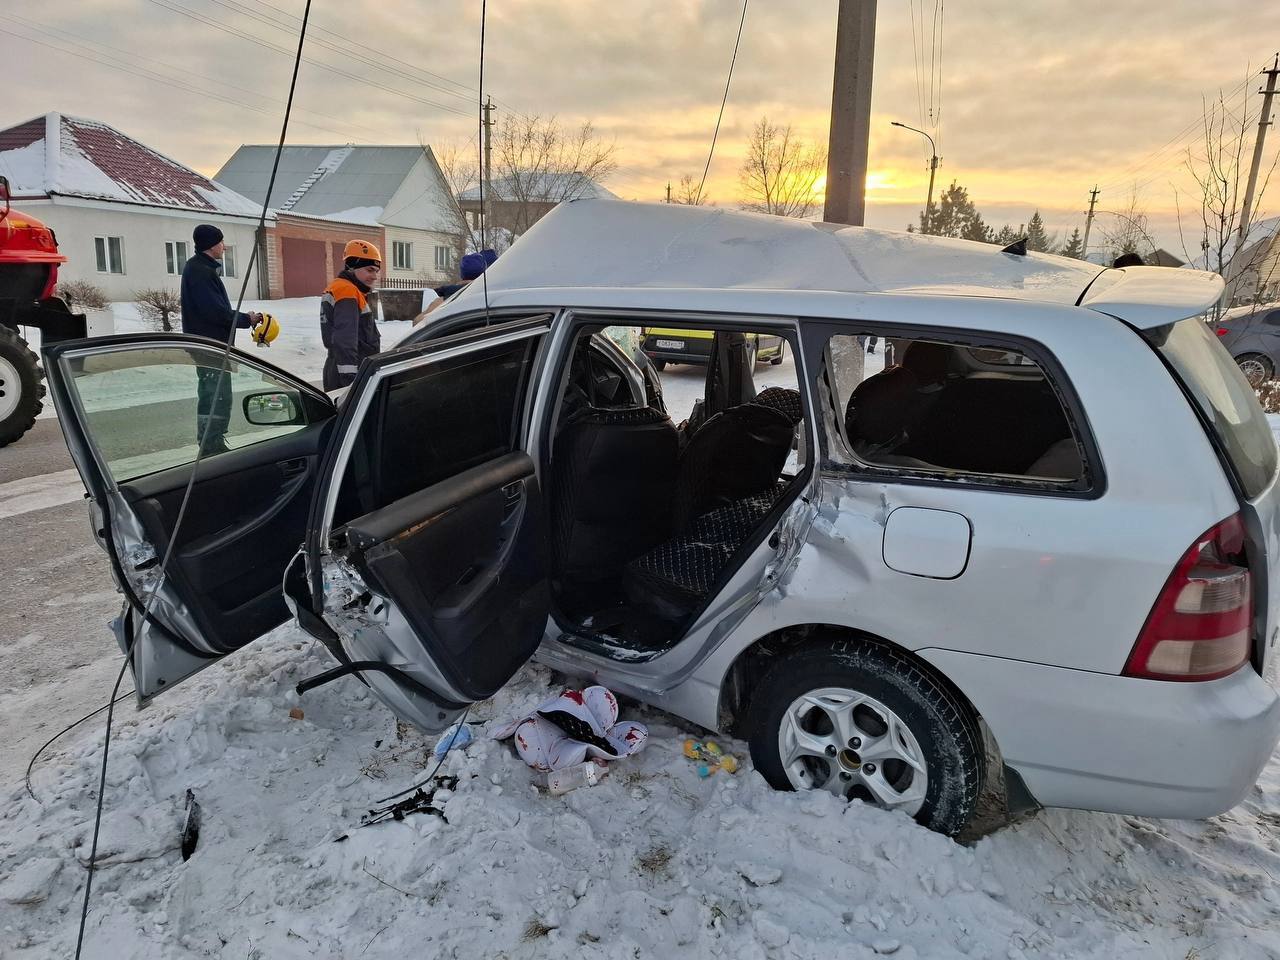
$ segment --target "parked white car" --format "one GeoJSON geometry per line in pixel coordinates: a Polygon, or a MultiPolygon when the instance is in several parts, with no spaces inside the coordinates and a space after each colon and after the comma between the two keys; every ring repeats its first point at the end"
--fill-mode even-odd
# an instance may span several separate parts
{"type": "Polygon", "coordinates": [[[406,721],[436,732],[500,688],[530,657],[749,742],[755,768],[777,787],[824,789],[902,811],[949,835],[969,821],[989,760],[1001,761],[1012,797],[1026,802],[1167,817],[1208,817],[1239,802],[1280,737],[1275,653],[1280,593],[1276,442],[1243,375],[1197,316],[1222,293],[1219,277],[1147,266],[1120,270],[973,243],[672,205],[580,201],[559,206],[472,285],[398,348],[366,362],[339,410],[323,393],[245,353],[232,354],[229,451],[202,460],[166,579],[157,578],[193,467],[198,369],[221,365],[219,345],[178,334],[119,336],[52,347],[48,374],[58,412],[126,602],[116,628],[143,704],[285,620],[289,612],[335,654],[336,668],[301,689],[354,673],[406,721]],[[600,333],[617,326],[714,331],[705,394],[687,423],[667,416],[658,373],[600,333]],[[755,390],[746,335],[781,336],[796,367],[795,389],[755,390]],[[902,363],[863,379],[861,336],[895,339],[902,363]]]}

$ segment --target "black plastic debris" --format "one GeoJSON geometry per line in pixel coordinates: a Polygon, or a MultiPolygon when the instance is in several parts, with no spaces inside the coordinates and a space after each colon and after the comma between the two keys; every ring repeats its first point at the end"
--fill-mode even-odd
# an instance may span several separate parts
{"type": "Polygon", "coordinates": [[[201,820],[201,807],[195,798],[192,790],[187,789],[185,799],[185,819],[181,834],[181,854],[184,862],[190,859],[195,851],[198,844],[201,820]]]}
{"type": "MultiPolygon", "coordinates": [[[[459,779],[455,776],[437,776],[429,789],[420,788],[408,797],[385,806],[370,809],[361,819],[359,826],[364,827],[391,820],[402,821],[408,816],[417,813],[424,813],[439,817],[447,824],[448,820],[443,811],[434,805],[436,792],[440,789],[455,790],[459,779]]],[[[344,834],[335,838],[333,842],[341,842],[349,838],[344,834]]]]}

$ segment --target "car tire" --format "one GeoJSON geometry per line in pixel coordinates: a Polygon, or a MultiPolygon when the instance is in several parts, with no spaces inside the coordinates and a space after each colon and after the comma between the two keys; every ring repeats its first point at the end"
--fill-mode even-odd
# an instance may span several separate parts
{"type": "Polygon", "coordinates": [[[785,345],[780,345],[778,351],[777,355],[769,360],[770,365],[777,366],[783,363],[785,356],[785,345]]]}
{"type": "Polygon", "coordinates": [[[667,361],[663,359],[652,359],[652,365],[657,372],[662,372],[666,367],[667,361]]]}
{"type": "Polygon", "coordinates": [[[37,416],[43,408],[42,398],[45,394],[42,371],[37,357],[27,346],[25,341],[11,328],[0,325],[0,448],[16,441],[34,425],[37,416]]]}
{"type": "Polygon", "coordinates": [[[927,828],[951,837],[960,832],[971,819],[985,777],[986,755],[976,717],[958,695],[905,653],[879,643],[843,641],[782,656],[752,692],[748,713],[749,744],[754,766],[773,787],[784,790],[825,789],[851,799],[863,799],[888,809],[901,809],[927,828]],[[791,762],[783,757],[783,743],[790,743],[791,762]]]}
{"type": "Polygon", "coordinates": [[[1272,379],[1275,373],[1273,361],[1267,355],[1258,353],[1247,353],[1234,358],[1237,364],[1245,375],[1251,385],[1255,388],[1272,379]]]}

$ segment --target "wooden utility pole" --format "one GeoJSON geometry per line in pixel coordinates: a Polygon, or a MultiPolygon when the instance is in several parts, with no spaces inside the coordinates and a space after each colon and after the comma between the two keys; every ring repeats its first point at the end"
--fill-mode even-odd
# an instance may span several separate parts
{"type": "Polygon", "coordinates": [[[496,122],[491,118],[494,109],[491,98],[487,96],[486,103],[482,106],[483,114],[484,142],[483,194],[484,200],[481,206],[482,236],[482,248],[488,249],[489,245],[489,218],[488,214],[489,206],[492,202],[491,157],[492,147],[492,128],[496,122]]]}
{"type": "Polygon", "coordinates": [[[1263,91],[1263,102],[1259,116],[1258,130],[1248,179],[1243,200],[1239,225],[1239,237],[1237,249],[1243,246],[1249,230],[1255,189],[1263,153],[1266,131],[1271,122],[1270,115],[1272,100],[1275,94],[1277,77],[1280,73],[1280,54],[1278,54],[1271,69],[1262,71],[1268,78],[1266,87],[1263,91]]]}
{"type": "Polygon", "coordinates": [[[1096,201],[1100,192],[1096,185],[1090,192],[1090,201],[1086,219],[1086,225],[1082,243],[1081,254],[1081,260],[1087,260],[1088,246],[1091,225],[1093,221],[1096,201]]]}
{"type": "Polygon", "coordinates": [[[876,12],[876,0],[840,0],[838,16],[824,214],[823,221],[858,225],[863,225],[864,219],[876,12]]]}
{"type": "Polygon", "coordinates": [[[669,204],[672,202],[671,197],[671,185],[669,181],[666,186],[666,198],[665,202],[669,204]]]}

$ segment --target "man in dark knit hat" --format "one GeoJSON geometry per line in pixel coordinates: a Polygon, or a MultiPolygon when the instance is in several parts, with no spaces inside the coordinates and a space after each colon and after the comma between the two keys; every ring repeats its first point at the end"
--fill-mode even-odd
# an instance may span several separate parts
{"type": "MultiPolygon", "coordinates": [[[[192,231],[196,254],[185,263],[181,281],[181,320],[183,332],[226,342],[231,338],[233,328],[254,328],[261,320],[261,314],[237,312],[233,309],[221,276],[221,259],[225,246],[222,230],[210,224],[201,224],[192,231]]],[[[197,367],[197,438],[203,440],[205,455],[227,452],[225,437],[230,415],[231,389],[229,373],[220,367],[197,367]]]]}

